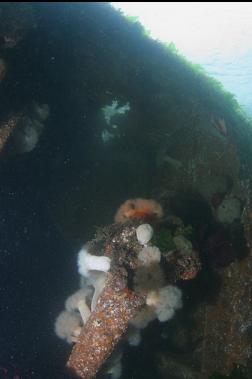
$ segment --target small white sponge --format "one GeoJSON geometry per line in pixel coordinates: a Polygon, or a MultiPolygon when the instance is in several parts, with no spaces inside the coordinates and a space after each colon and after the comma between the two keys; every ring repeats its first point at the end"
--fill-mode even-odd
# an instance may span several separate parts
{"type": "Polygon", "coordinates": [[[154,246],[146,246],[140,251],[138,255],[138,259],[141,261],[144,266],[146,266],[150,265],[154,263],[159,263],[161,259],[161,253],[158,247],[154,246]]]}
{"type": "Polygon", "coordinates": [[[172,318],[175,314],[175,310],[182,308],[182,291],[176,286],[169,285],[164,287],[157,291],[152,291],[147,295],[146,304],[155,308],[155,312],[159,321],[163,322],[168,320],[172,318]]]}
{"type": "Polygon", "coordinates": [[[141,224],[136,230],[136,232],[137,238],[140,244],[145,245],[150,241],[153,235],[153,228],[148,224],[141,224]]]}
{"type": "Polygon", "coordinates": [[[109,257],[103,256],[95,256],[88,253],[87,248],[83,247],[78,254],[77,264],[78,266],[78,272],[85,277],[89,277],[89,271],[95,270],[97,271],[108,272],[110,268],[110,265],[111,261],[109,257]]]}
{"type": "Polygon", "coordinates": [[[76,342],[79,335],[81,331],[81,317],[77,313],[69,312],[65,310],[60,313],[55,321],[54,329],[56,334],[59,338],[64,339],[69,343],[76,342]]]}

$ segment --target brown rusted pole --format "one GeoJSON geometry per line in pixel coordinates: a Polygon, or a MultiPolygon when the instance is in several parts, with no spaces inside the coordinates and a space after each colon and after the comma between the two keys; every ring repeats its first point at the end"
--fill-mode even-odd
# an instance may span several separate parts
{"type": "Polygon", "coordinates": [[[74,347],[66,366],[78,377],[84,379],[90,379],[94,377],[102,365],[111,354],[121,337],[126,332],[129,321],[135,314],[138,309],[143,305],[145,301],[144,297],[131,291],[126,287],[122,288],[122,280],[121,276],[115,273],[109,273],[106,284],[95,309],[90,316],[87,322],[83,328],[78,340],[74,347]]]}
{"type": "Polygon", "coordinates": [[[21,114],[17,114],[8,119],[8,121],[3,122],[0,126],[0,154],[2,151],[6,143],[13,132],[21,118],[21,114]]]}

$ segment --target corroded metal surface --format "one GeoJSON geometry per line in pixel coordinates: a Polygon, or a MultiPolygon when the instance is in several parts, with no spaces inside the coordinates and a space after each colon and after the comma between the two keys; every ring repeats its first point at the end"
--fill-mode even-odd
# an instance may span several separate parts
{"type": "Polygon", "coordinates": [[[244,233],[249,251],[251,256],[252,256],[252,200],[251,187],[250,183],[251,177],[250,180],[248,179],[244,182],[244,186],[243,186],[245,194],[245,203],[242,216],[242,221],[244,232],[244,233]]]}
{"type": "Polygon", "coordinates": [[[66,366],[81,378],[86,379],[93,378],[103,364],[111,354],[121,337],[127,329],[129,320],[135,315],[136,310],[140,308],[144,302],[144,298],[141,296],[129,291],[127,287],[121,289],[121,278],[116,274],[110,274],[103,292],[94,311],[83,328],[78,341],[74,347],[66,366]]]}
{"type": "Polygon", "coordinates": [[[4,148],[6,143],[21,119],[21,115],[19,114],[13,116],[6,121],[1,124],[0,127],[0,151],[1,153],[4,148]]]}
{"type": "Polygon", "coordinates": [[[96,255],[104,254],[111,259],[111,268],[108,274],[104,289],[94,310],[83,328],[77,343],[73,348],[72,352],[68,361],[67,366],[74,374],[84,379],[93,378],[103,364],[111,355],[115,347],[127,329],[130,319],[134,317],[137,310],[141,308],[145,302],[145,296],[139,293],[133,292],[130,288],[130,272],[137,268],[137,255],[140,246],[136,239],[135,224],[130,224],[124,225],[113,224],[103,228],[99,228],[96,235],[96,238],[88,243],[89,251],[96,255]]]}
{"type": "Polygon", "coordinates": [[[252,366],[251,359],[252,355],[251,340],[250,336],[252,325],[252,259],[250,256],[241,262],[235,262],[221,272],[222,287],[215,304],[211,304],[202,305],[198,313],[198,337],[202,337],[202,342],[200,347],[198,347],[196,355],[201,365],[201,374],[202,378],[208,378],[214,371],[226,375],[230,374],[235,365],[242,365],[246,367],[252,366]]]}
{"type": "Polygon", "coordinates": [[[16,47],[18,43],[22,40],[29,29],[34,26],[34,19],[35,21],[33,10],[31,4],[19,2],[9,3],[11,2],[2,2],[0,6],[0,47],[5,49],[16,47]]]}
{"type": "Polygon", "coordinates": [[[183,144],[174,141],[174,143],[168,151],[170,156],[174,159],[180,162],[180,165],[175,165],[167,161],[167,147],[159,159],[159,175],[161,188],[165,188],[161,195],[165,198],[167,189],[178,192],[188,189],[199,192],[204,196],[206,188],[211,188],[214,184],[216,177],[221,178],[228,178],[231,183],[233,194],[239,198],[241,194],[240,172],[241,164],[237,148],[230,136],[224,136],[216,130],[216,129],[211,123],[211,117],[196,125],[191,129],[186,128],[180,136],[183,140],[183,144]]]}

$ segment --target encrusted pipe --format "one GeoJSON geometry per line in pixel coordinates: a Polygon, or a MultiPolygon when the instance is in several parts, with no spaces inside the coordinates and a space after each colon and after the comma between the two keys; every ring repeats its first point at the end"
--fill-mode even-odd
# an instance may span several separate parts
{"type": "Polygon", "coordinates": [[[21,118],[21,114],[18,114],[13,116],[7,121],[3,122],[0,126],[0,153],[3,150],[6,143],[16,127],[21,118]]]}
{"type": "Polygon", "coordinates": [[[137,310],[141,308],[145,301],[144,297],[131,291],[123,284],[127,284],[119,273],[110,272],[103,291],[95,309],[91,314],[87,322],[83,328],[79,337],[78,341],[73,348],[71,355],[67,363],[67,367],[78,377],[84,379],[90,379],[94,377],[102,365],[111,354],[121,337],[126,332],[129,321],[135,314],[137,310]]]}

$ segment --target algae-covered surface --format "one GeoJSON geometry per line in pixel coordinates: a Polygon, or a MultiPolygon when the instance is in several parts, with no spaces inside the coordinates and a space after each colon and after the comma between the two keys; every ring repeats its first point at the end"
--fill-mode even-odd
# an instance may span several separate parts
{"type": "Polygon", "coordinates": [[[18,375],[23,378],[68,378],[65,366],[72,347],[54,334],[54,322],[66,299],[80,284],[76,262],[77,252],[88,240],[92,240],[97,227],[113,224],[116,210],[128,199],[154,199],[163,207],[162,217],[153,223],[154,234],[152,243],[161,249],[161,264],[169,281],[170,270],[165,271],[167,257],[188,258],[186,262],[195,262],[193,273],[176,279],[176,284],[183,293],[183,307],[167,322],[152,321],[141,332],[141,343],[137,346],[123,346],[121,378],[244,378],[251,379],[251,300],[252,209],[251,200],[252,122],[244,113],[233,95],[229,93],[215,80],[207,76],[201,68],[181,57],[173,46],[163,45],[151,39],[137,20],[125,18],[107,3],[1,3],[0,8],[0,119],[1,232],[0,253],[1,272],[0,287],[1,294],[0,375],[5,379],[18,375]],[[190,249],[191,261],[187,255],[190,249]]]}

